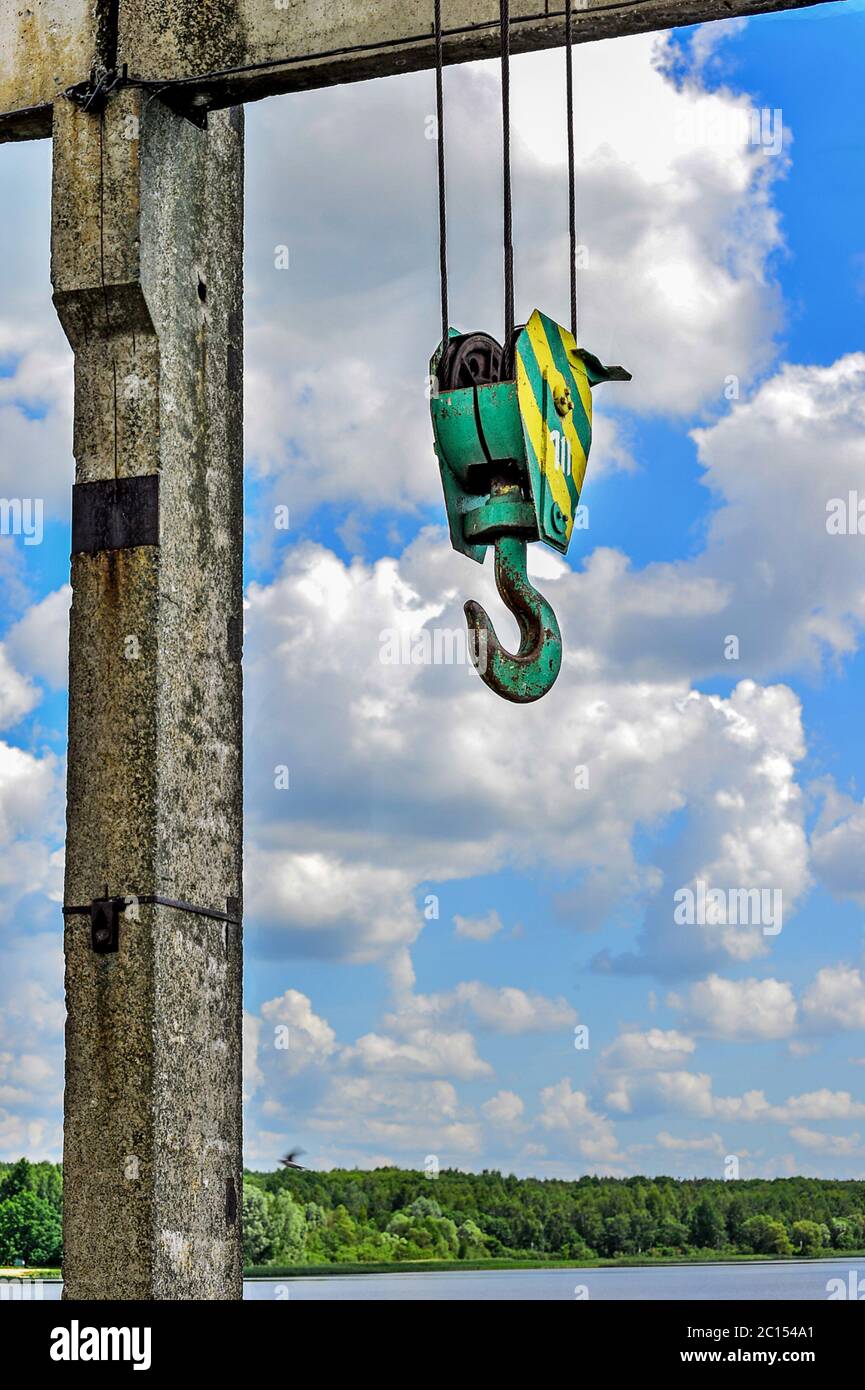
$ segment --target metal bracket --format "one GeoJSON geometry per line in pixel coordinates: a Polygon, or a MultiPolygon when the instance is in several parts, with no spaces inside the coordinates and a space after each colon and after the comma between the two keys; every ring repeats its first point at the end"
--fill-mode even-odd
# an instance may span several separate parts
{"type": "Polygon", "coordinates": [[[64,906],[62,910],[64,918],[75,916],[89,916],[91,923],[91,945],[94,952],[100,954],[116,953],[119,949],[119,926],[121,917],[129,906],[136,904],[143,906],[159,906],[240,927],[242,923],[239,898],[229,896],[226,901],[227,912],[223,912],[158,895],[130,895],[112,898],[108,897],[106,885],[106,896],[83,906],[64,906]]]}
{"type": "Polygon", "coordinates": [[[76,484],[73,488],[72,529],[72,554],[91,554],[160,544],[159,509],[159,474],[148,474],[139,476],[76,484]]]}
{"type": "Polygon", "coordinates": [[[185,119],[198,128],[206,131],[208,124],[209,101],[205,95],[190,91],[179,85],[157,88],[157,94],[162,102],[177,115],[185,119]]]}
{"type": "Polygon", "coordinates": [[[102,899],[93,901],[90,908],[91,926],[91,945],[94,952],[100,954],[116,953],[119,949],[119,921],[121,912],[125,910],[126,902],[122,899],[102,899]]]}
{"type": "Polygon", "coordinates": [[[65,89],[63,94],[67,99],[80,107],[83,111],[98,114],[104,110],[111,95],[127,84],[127,68],[125,64],[120,73],[115,70],[100,73],[94,68],[88,80],[73,85],[65,89]]]}

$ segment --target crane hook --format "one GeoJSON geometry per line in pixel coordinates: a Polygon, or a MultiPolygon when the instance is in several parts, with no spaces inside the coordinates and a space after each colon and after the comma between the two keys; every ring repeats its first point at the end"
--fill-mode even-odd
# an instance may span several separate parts
{"type": "Polygon", "coordinates": [[[469,646],[473,663],[487,686],[503,698],[516,703],[529,703],[537,700],[548,692],[558,676],[562,660],[562,641],[559,625],[552,607],[530,582],[526,569],[526,540],[520,536],[504,535],[495,540],[495,574],[497,589],[503,601],[518,620],[521,638],[519,650],[514,655],[502,648],[488,615],[480,604],[470,600],[463,606],[471,640],[469,646]]]}

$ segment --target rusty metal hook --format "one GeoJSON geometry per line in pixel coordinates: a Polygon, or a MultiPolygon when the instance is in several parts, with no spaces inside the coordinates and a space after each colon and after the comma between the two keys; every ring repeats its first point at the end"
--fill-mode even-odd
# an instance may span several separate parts
{"type": "Polygon", "coordinates": [[[501,697],[515,703],[530,703],[540,698],[549,691],[558,676],[562,659],[562,642],[560,629],[554,611],[547,601],[531,584],[526,572],[526,540],[521,536],[505,535],[495,540],[495,574],[497,589],[503,601],[518,620],[521,639],[518,653],[512,654],[502,648],[486,611],[475,600],[466,602],[464,609],[469,630],[471,659],[485,683],[501,697]]]}

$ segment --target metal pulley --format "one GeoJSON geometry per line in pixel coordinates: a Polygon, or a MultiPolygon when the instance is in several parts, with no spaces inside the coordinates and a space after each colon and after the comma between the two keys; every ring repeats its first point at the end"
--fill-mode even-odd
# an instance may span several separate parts
{"type": "Polygon", "coordinates": [[[472,659],[485,683],[503,698],[519,703],[533,702],[549,691],[561,668],[562,638],[553,609],[529,581],[526,569],[526,545],[539,540],[565,554],[571,539],[592,437],[592,388],[603,381],[632,379],[622,367],[606,367],[592,354],[578,346],[571,1],[566,0],[567,105],[569,172],[571,331],[536,309],[524,326],[515,327],[510,162],[509,75],[509,2],[501,0],[504,220],[505,345],[485,333],[461,334],[449,326],[448,308],[441,2],[435,2],[442,339],[430,365],[432,421],[452,544],[456,550],[483,564],[488,544],[495,547],[495,576],[499,594],[518,621],[521,645],[515,654],[501,647],[486,611],[473,600],[465,604],[472,659]]]}

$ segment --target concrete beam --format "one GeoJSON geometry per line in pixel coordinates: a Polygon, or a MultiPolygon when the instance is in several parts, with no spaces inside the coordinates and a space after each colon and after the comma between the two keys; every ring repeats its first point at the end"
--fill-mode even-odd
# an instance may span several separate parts
{"type": "MultiPolygon", "coordinates": [[[[204,132],[137,90],[126,89],[98,116],[63,101],[55,106],[52,265],[55,305],[75,354],[74,501],[65,905],[69,910],[105,897],[162,897],[240,917],[242,838],[242,110],[218,113],[204,132]],[[116,497],[157,497],[158,534],[152,512],[113,518],[114,537],[99,536],[116,497]]],[[[133,903],[121,920],[117,953],[95,953],[87,915],[65,916],[67,1010],[64,1175],[65,1296],[71,1299],[224,1299],[241,1297],[241,927],[170,907],[133,903]]]]}
{"type": "MultiPolygon", "coordinates": [[[[147,78],[199,78],[202,74],[248,65],[273,64],[277,66],[190,82],[191,92],[201,103],[216,106],[271,95],[430,68],[434,63],[431,0],[237,0],[226,21],[224,5],[212,11],[198,0],[121,0],[119,56],[133,76],[147,78]]],[[[580,42],[813,4],[817,0],[574,0],[574,36],[580,42]]],[[[499,0],[442,0],[445,61],[454,63],[494,56],[499,50],[499,0]]],[[[512,50],[517,53],[561,45],[565,41],[563,0],[512,0],[512,50]]]]}
{"type": "MultiPolygon", "coordinates": [[[[223,0],[219,5],[197,0],[29,0],[29,31],[12,18],[0,17],[0,140],[38,137],[50,134],[50,102],[66,87],[89,78],[93,54],[104,67],[127,65],[130,78],[153,82],[185,81],[187,103],[218,108],[271,95],[430,68],[433,64],[432,0],[223,0]]],[[[574,32],[577,43],[810,5],[819,0],[574,0],[574,32]]],[[[445,62],[454,63],[492,56],[498,51],[498,0],[442,0],[445,62]]],[[[562,45],[564,37],[563,0],[512,0],[512,51],[516,53],[562,45]]]]}
{"type": "Polygon", "coordinates": [[[57,93],[87,77],[110,40],[109,0],[27,0],[26,4],[5,0],[0,18],[0,113],[15,113],[7,117],[0,117],[0,139],[22,139],[51,135],[51,105],[57,93]]]}

